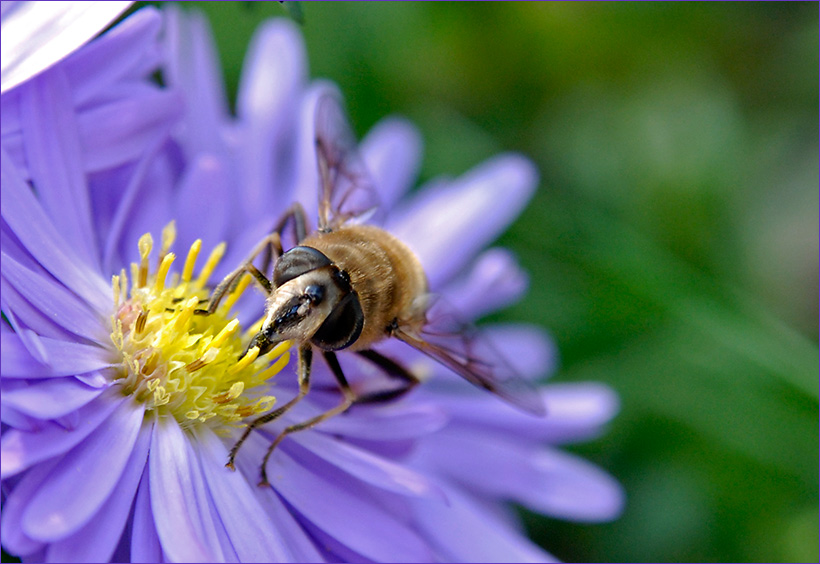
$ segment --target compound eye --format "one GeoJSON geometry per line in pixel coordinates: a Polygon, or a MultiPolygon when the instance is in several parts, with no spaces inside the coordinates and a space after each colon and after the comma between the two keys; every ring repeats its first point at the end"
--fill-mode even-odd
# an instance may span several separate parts
{"type": "Polygon", "coordinates": [[[352,345],[360,336],[364,322],[364,317],[358,297],[355,292],[350,292],[334,308],[311,340],[313,344],[324,350],[331,351],[342,349],[352,345]]]}
{"type": "Polygon", "coordinates": [[[322,253],[314,248],[303,246],[297,246],[284,253],[277,261],[274,268],[273,277],[274,286],[278,287],[306,273],[321,267],[330,265],[331,261],[322,253]]]}

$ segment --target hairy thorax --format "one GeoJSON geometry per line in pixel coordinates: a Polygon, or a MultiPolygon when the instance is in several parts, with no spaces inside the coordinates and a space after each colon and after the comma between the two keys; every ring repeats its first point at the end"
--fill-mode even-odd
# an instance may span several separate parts
{"type": "Polygon", "coordinates": [[[385,337],[394,321],[411,328],[420,328],[424,323],[424,315],[428,288],[426,276],[417,258],[406,245],[382,229],[369,225],[345,225],[332,232],[313,234],[299,244],[319,250],[350,276],[352,286],[358,295],[364,316],[364,327],[358,340],[351,346],[351,350],[366,349],[373,343],[385,337]]]}

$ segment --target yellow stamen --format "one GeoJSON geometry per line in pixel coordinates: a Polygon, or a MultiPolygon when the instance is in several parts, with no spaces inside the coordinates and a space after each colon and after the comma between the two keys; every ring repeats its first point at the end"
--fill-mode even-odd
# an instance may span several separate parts
{"type": "Polygon", "coordinates": [[[146,233],[138,240],[138,246],[141,258],[138,274],[137,283],[137,287],[141,288],[146,286],[149,269],[148,258],[153,246],[153,240],[150,233],[146,233]]]}
{"type": "Polygon", "coordinates": [[[164,291],[166,277],[171,266],[175,259],[175,253],[168,253],[163,258],[161,262],[156,276],[155,285],[155,291],[160,292],[164,291]]]}
{"type": "Polygon", "coordinates": [[[225,251],[225,244],[215,247],[198,277],[193,269],[202,245],[199,240],[189,249],[182,274],[172,272],[175,255],[169,250],[174,238],[173,224],[163,231],[162,257],[155,272],[149,269],[149,256],[154,242],[148,234],[139,239],[140,261],[131,266],[131,288],[125,270],[111,278],[115,312],[112,318],[111,340],[123,356],[116,378],[123,393],[146,404],[146,410],[172,416],[183,426],[207,423],[220,433],[226,426],[241,425],[244,418],[256,416],[269,409],[276,399],[268,393],[267,381],[288,363],[290,342],[280,343],[266,355],[260,355],[258,346],[247,350],[248,338],[244,337],[238,320],[229,318],[228,314],[251,281],[251,276],[243,276],[212,314],[202,315],[202,304],[207,303],[211,293],[204,287],[225,251]]]}
{"type": "Polygon", "coordinates": [[[182,282],[190,282],[195,264],[202,246],[202,239],[197,239],[192,245],[189,250],[185,263],[182,276],[182,282]]]}
{"type": "Polygon", "coordinates": [[[221,243],[216,246],[208,258],[196,282],[197,287],[202,288],[205,286],[213,271],[221,259],[225,252],[226,247],[225,243],[221,243]]]}
{"type": "Polygon", "coordinates": [[[241,277],[234,291],[223,300],[224,307],[226,311],[230,310],[251,282],[252,276],[247,273],[241,277]]]}
{"type": "Polygon", "coordinates": [[[171,220],[162,230],[161,242],[161,246],[158,258],[158,265],[161,265],[165,257],[176,238],[176,234],[175,221],[171,220]]]}
{"type": "Polygon", "coordinates": [[[258,356],[260,351],[259,347],[254,346],[235,364],[228,369],[228,374],[234,374],[244,369],[255,361],[258,356]]]}

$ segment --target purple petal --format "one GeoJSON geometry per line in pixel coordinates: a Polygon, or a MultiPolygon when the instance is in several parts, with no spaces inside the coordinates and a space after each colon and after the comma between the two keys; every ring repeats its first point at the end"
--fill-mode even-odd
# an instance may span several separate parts
{"type": "Polygon", "coordinates": [[[16,474],[37,463],[57,455],[65,453],[85,439],[125,401],[118,389],[111,389],[76,412],[79,422],[72,429],[53,421],[44,422],[41,429],[35,432],[22,432],[14,429],[4,432],[0,441],[0,476],[4,478],[16,474]]]}
{"type": "Polygon", "coordinates": [[[51,473],[48,480],[33,497],[23,516],[23,528],[31,538],[47,541],[57,540],[71,534],[87,523],[105,501],[120,478],[139,434],[144,412],[144,404],[138,404],[129,398],[118,407],[105,424],[101,425],[80,444],[64,456],[59,467],[51,473]],[[105,464],[101,464],[101,457],[104,453],[105,464]]]}
{"type": "Polygon", "coordinates": [[[86,525],[69,537],[50,544],[47,551],[48,560],[52,562],[108,562],[117,546],[127,521],[140,479],[146,465],[151,435],[151,422],[145,421],[141,426],[138,437],[119,480],[102,506],[86,525]]]}
{"type": "Polygon", "coordinates": [[[351,476],[373,486],[400,494],[415,497],[434,497],[446,501],[442,492],[428,477],[401,465],[375,455],[353,445],[331,438],[323,433],[305,432],[292,437],[296,442],[351,476]]]}
{"type": "Polygon", "coordinates": [[[542,487],[532,490],[519,492],[515,500],[536,511],[563,519],[587,522],[609,521],[619,516],[623,509],[625,498],[624,491],[618,482],[607,473],[588,462],[576,456],[556,450],[542,452],[533,463],[542,475],[542,487]]]}
{"type": "Polygon", "coordinates": [[[552,384],[539,389],[546,405],[547,415],[543,418],[536,418],[512,409],[487,394],[471,396],[447,397],[447,407],[454,424],[475,429],[484,429],[492,432],[541,442],[546,441],[552,444],[579,442],[593,438],[600,434],[604,425],[614,417],[619,407],[618,397],[609,387],[595,383],[574,383],[570,384],[552,384]]]}
{"type": "Polygon", "coordinates": [[[360,151],[378,189],[381,203],[385,210],[391,209],[402,195],[412,186],[418,174],[421,161],[422,141],[419,131],[410,121],[396,117],[381,119],[361,142],[360,151]]]}
{"type": "MultiPolygon", "coordinates": [[[[307,519],[338,541],[367,558],[376,561],[428,561],[432,557],[425,543],[404,523],[372,501],[374,495],[373,490],[338,472],[320,475],[310,466],[298,462],[288,454],[285,444],[272,457],[268,467],[268,473],[272,485],[281,496],[307,519]]],[[[248,445],[248,450],[261,459],[263,448],[256,450],[255,445],[248,445]]]]}
{"type": "Polygon", "coordinates": [[[132,531],[131,529],[130,561],[137,563],[153,563],[162,562],[162,552],[153,517],[150,501],[150,495],[148,483],[149,468],[145,465],[139,484],[134,505],[132,531]]]}
{"type": "Polygon", "coordinates": [[[311,226],[318,215],[318,201],[320,190],[320,183],[317,165],[317,157],[315,147],[315,113],[318,100],[324,95],[329,94],[334,95],[341,99],[341,95],[334,84],[326,81],[315,81],[303,96],[298,111],[297,133],[293,141],[296,153],[294,157],[296,164],[293,187],[290,200],[301,203],[311,226]]]}
{"type": "Polygon", "coordinates": [[[28,168],[40,201],[57,229],[86,265],[98,268],[99,257],[93,232],[90,203],[82,163],[77,121],[72,102],[65,94],[71,89],[65,71],[60,68],[54,68],[33,79],[24,85],[25,90],[21,98],[21,117],[24,125],[22,130],[28,168]]]}
{"type": "Polygon", "coordinates": [[[442,290],[442,294],[454,307],[458,311],[464,314],[466,319],[476,319],[482,316],[510,305],[520,299],[528,287],[528,276],[510,251],[502,248],[493,248],[482,253],[471,266],[471,270],[448,285],[442,290]]]}
{"type": "Polygon", "coordinates": [[[24,267],[20,263],[1,252],[3,267],[3,277],[30,303],[49,317],[59,322],[62,327],[78,336],[95,340],[99,343],[104,343],[108,337],[104,329],[105,325],[102,316],[91,311],[86,303],[82,302],[57,282],[43,277],[24,267]]]}
{"type": "Polygon", "coordinates": [[[78,117],[78,125],[82,154],[83,169],[88,172],[96,172],[136,160],[141,156],[147,147],[157,140],[166,137],[181,115],[183,109],[181,95],[177,92],[160,90],[142,85],[129,85],[127,95],[104,105],[82,113],[78,117]]]}
{"type": "Polygon", "coordinates": [[[192,474],[199,471],[198,465],[190,457],[187,444],[188,439],[174,420],[159,418],[154,426],[149,463],[149,480],[151,507],[163,551],[172,562],[214,562],[219,551],[214,549],[211,541],[206,537],[200,513],[207,508],[199,508],[192,474]]]}
{"type": "Polygon", "coordinates": [[[93,388],[82,383],[73,378],[56,378],[15,390],[4,390],[2,396],[2,407],[10,406],[25,414],[42,419],[54,419],[65,415],[87,404],[101,394],[103,390],[98,388],[93,388]]]}
{"type": "MultiPolygon", "coordinates": [[[[135,82],[110,88],[107,92],[108,98],[97,105],[81,111],[76,117],[81,155],[80,161],[83,172],[96,172],[131,162],[139,157],[147,145],[161,137],[166,137],[184,111],[180,92],[163,90],[153,85],[135,82]]],[[[23,180],[32,178],[21,130],[10,130],[3,133],[3,146],[23,180]]],[[[13,108],[10,103],[3,106],[13,108]]]]}
{"type": "Polygon", "coordinates": [[[110,288],[98,273],[90,271],[80,260],[53,225],[32,193],[14,168],[5,150],[0,149],[0,169],[2,173],[3,199],[2,216],[21,242],[38,261],[44,267],[63,283],[99,311],[105,311],[105,307],[110,307],[110,288]]]}
{"type": "Polygon", "coordinates": [[[2,542],[3,548],[11,553],[21,556],[30,554],[44,547],[44,543],[31,538],[23,531],[22,522],[22,516],[31,499],[47,479],[51,471],[60,463],[61,459],[57,458],[38,465],[24,475],[3,501],[2,514],[2,520],[0,524],[2,531],[2,542]]]}
{"type": "Polygon", "coordinates": [[[162,23],[160,12],[156,8],[146,7],[132,14],[82,49],[73,54],[65,61],[65,68],[72,85],[74,103],[78,105],[83,103],[116,82],[128,77],[139,77],[149,68],[157,67],[161,58],[157,44],[157,39],[162,23]]]}
{"type": "Polygon", "coordinates": [[[389,441],[423,437],[437,431],[445,426],[448,419],[443,410],[433,403],[410,402],[406,404],[381,407],[375,406],[356,406],[350,417],[336,417],[322,423],[321,430],[326,433],[343,435],[352,438],[389,441]]]}
{"type": "Polygon", "coordinates": [[[40,337],[43,349],[45,365],[33,358],[28,352],[19,335],[5,332],[0,338],[0,346],[4,352],[0,360],[0,372],[4,378],[28,378],[66,376],[99,370],[112,366],[111,351],[98,346],[40,337]]]}
{"type": "Polygon", "coordinates": [[[174,6],[170,6],[166,11],[166,67],[164,75],[169,87],[183,91],[186,97],[186,110],[185,117],[176,133],[182,140],[181,144],[190,159],[202,153],[225,153],[224,139],[218,133],[228,121],[228,105],[215,46],[207,20],[201,13],[195,12],[184,14],[174,6]]]}
{"type": "Polygon", "coordinates": [[[3,44],[2,81],[2,92],[9,90],[59,61],[88,41],[128,8],[131,2],[112,1],[104,3],[64,3],[53,5],[40,2],[10,2],[3,5],[2,20],[3,44]]]}
{"type": "Polygon", "coordinates": [[[57,340],[73,340],[77,337],[55,322],[44,312],[29,302],[4,276],[0,276],[0,302],[2,306],[3,313],[7,315],[20,338],[30,355],[45,364],[48,354],[40,340],[41,336],[57,340]]]}
{"type": "MultiPolygon", "coordinates": [[[[231,202],[237,198],[228,165],[223,159],[214,155],[200,155],[190,163],[179,185],[174,209],[184,209],[186,213],[181,215],[177,221],[177,239],[181,256],[185,254],[190,245],[197,239],[202,239],[202,248],[207,249],[206,253],[227,238],[232,207],[231,202]],[[208,218],[208,222],[203,222],[203,218],[208,218]],[[221,204],[214,205],[215,201],[221,204]]],[[[243,249],[243,253],[247,253],[249,249],[243,249]]]]}
{"type": "Polygon", "coordinates": [[[538,181],[537,172],[530,161],[521,156],[508,154],[495,157],[472,170],[450,184],[424,190],[407,205],[401,207],[388,222],[388,229],[415,251],[427,273],[433,290],[437,289],[465,266],[481,248],[496,238],[519,214],[534,192],[538,181]]]}
{"type": "Polygon", "coordinates": [[[229,453],[223,444],[209,428],[201,427],[194,430],[204,477],[218,513],[240,562],[270,562],[293,561],[286,548],[278,542],[280,536],[273,522],[261,506],[256,493],[246,479],[240,473],[232,472],[223,467],[229,453]]]}
{"type": "Polygon", "coordinates": [[[465,562],[555,562],[555,558],[538,547],[526,538],[522,532],[512,529],[509,524],[496,518],[494,514],[485,510],[472,499],[452,488],[445,492],[453,502],[449,505],[420,500],[414,503],[414,514],[416,523],[439,549],[438,559],[446,561],[465,562]]]}
{"type": "MultiPolygon", "coordinates": [[[[243,201],[247,202],[246,210],[252,218],[261,206],[281,213],[294,198],[290,190],[294,175],[303,171],[292,152],[300,146],[294,140],[302,94],[307,78],[307,59],[301,34],[291,22],[279,18],[263,24],[254,35],[245,60],[237,98],[237,114],[243,127],[238,165],[243,181],[243,201]]],[[[312,118],[309,145],[313,146],[312,118]]],[[[317,186],[315,182],[312,201],[316,201],[317,186]]],[[[310,169],[316,171],[315,156],[310,169]]]]}

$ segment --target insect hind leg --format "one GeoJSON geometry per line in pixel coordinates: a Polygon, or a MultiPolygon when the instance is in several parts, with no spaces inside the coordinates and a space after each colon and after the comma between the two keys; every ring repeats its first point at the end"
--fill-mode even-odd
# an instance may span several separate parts
{"type": "Polygon", "coordinates": [[[376,403],[384,403],[399,398],[407,393],[421,382],[418,378],[401,365],[389,358],[371,349],[367,350],[358,351],[358,354],[380,368],[384,373],[390,377],[401,381],[401,385],[397,388],[386,390],[379,390],[360,395],[356,398],[355,403],[359,404],[376,403]]]}

